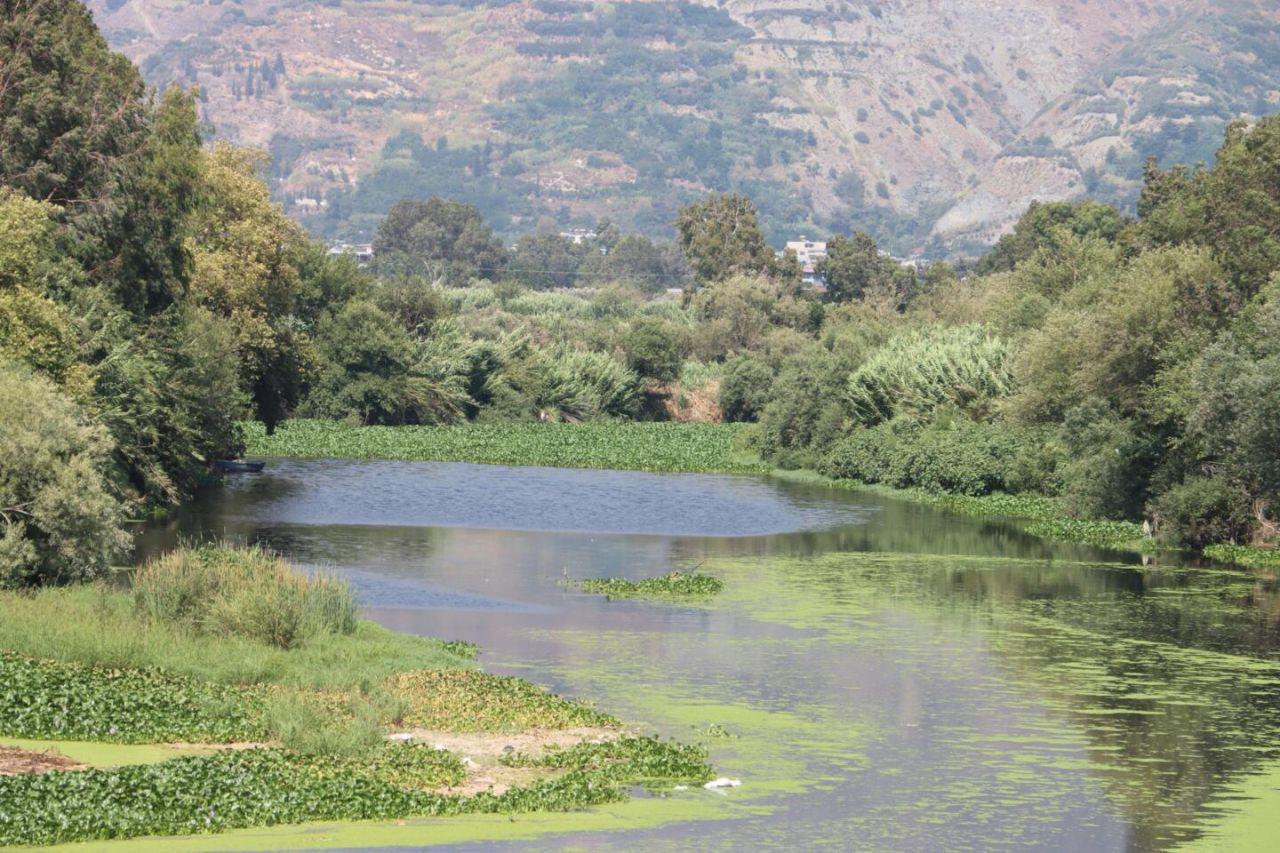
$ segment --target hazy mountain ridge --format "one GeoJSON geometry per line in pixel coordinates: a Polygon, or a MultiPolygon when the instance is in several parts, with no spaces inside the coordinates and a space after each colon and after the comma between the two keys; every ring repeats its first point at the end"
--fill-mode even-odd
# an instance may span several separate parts
{"type": "Polygon", "coordinates": [[[1071,198],[1087,192],[1121,204],[1131,203],[1146,154],[1193,161],[1211,156],[1228,118],[1275,110],[1280,101],[1280,50],[1275,11],[1246,2],[1218,12],[1204,0],[1177,0],[1159,7],[1135,0],[863,2],[581,3],[546,0],[480,4],[292,0],[188,3],[176,0],[90,0],[109,41],[140,62],[153,83],[177,79],[206,89],[206,116],[224,138],[273,150],[277,192],[294,213],[323,234],[360,233],[400,194],[446,193],[475,201],[504,229],[591,221],[602,215],[650,231],[668,230],[678,204],[711,190],[740,189],[756,197],[772,235],[867,227],[903,252],[988,243],[1034,198],[1071,198]]]}

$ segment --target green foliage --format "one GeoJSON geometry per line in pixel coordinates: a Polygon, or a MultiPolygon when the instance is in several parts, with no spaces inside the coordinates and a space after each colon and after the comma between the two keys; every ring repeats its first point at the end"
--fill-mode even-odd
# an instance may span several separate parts
{"type": "Polygon", "coordinates": [[[1008,345],[976,326],[953,327],[928,327],[893,337],[850,376],[845,394],[845,402],[854,419],[866,425],[873,425],[901,414],[922,418],[943,404],[979,412],[994,399],[1008,394],[1012,387],[1012,360],[1008,345]]]}
{"type": "Polygon", "coordinates": [[[78,406],[64,396],[47,380],[0,362],[0,485],[0,588],[65,583],[91,579],[106,572],[112,557],[129,546],[129,539],[119,528],[123,510],[103,478],[112,447],[111,439],[103,427],[89,423],[78,406]]]}
{"type": "Polygon", "coordinates": [[[1000,238],[990,253],[983,257],[976,268],[979,274],[1013,270],[1016,266],[1030,259],[1038,252],[1055,248],[1067,233],[1076,237],[1096,236],[1111,242],[1115,242],[1128,222],[1114,207],[1091,201],[1075,202],[1033,202],[1010,233],[1000,238]]]}
{"type": "Polygon", "coordinates": [[[688,573],[674,571],[665,575],[634,581],[621,578],[589,579],[577,583],[583,590],[604,595],[611,599],[618,598],[664,598],[679,599],[712,597],[723,589],[723,582],[718,578],[696,572],[688,573]]]}
{"type": "Polygon", "coordinates": [[[277,691],[267,697],[263,715],[266,727],[286,748],[306,755],[354,757],[369,756],[385,743],[385,716],[376,704],[359,697],[344,700],[326,696],[318,696],[287,691],[277,691]]]}
{"type": "Polygon", "coordinates": [[[538,383],[535,399],[540,409],[557,413],[573,420],[591,420],[607,417],[630,417],[636,414],[639,406],[640,380],[634,372],[608,354],[563,348],[542,352],[537,365],[538,383]]]}
{"type": "Polygon", "coordinates": [[[495,279],[507,262],[506,253],[475,206],[432,196],[427,202],[402,201],[393,205],[380,225],[374,245],[380,272],[423,275],[435,281],[454,286],[465,283],[472,278],[495,279]]]}
{"type": "Polygon", "coordinates": [[[690,472],[765,473],[769,468],[754,460],[743,460],[735,453],[734,442],[743,429],[735,425],[687,423],[639,424],[619,423],[474,425],[451,427],[358,428],[331,422],[297,420],[268,437],[260,426],[251,425],[246,429],[251,454],[308,458],[347,458],[458,461],[494,464],[690,472]]]}
{"type": "Polygon", "coordinates": [[[1142,512],[1156,450],[1151,437],[1141,434],[1138,424],[1117,414],[1109,403],[1092,397],[1066,412],[1060,431],[1066,455],[1060,471],[1062,500],[1069,513],[1081,518],[1135,518],[1142,512]]]}
{"type": "Polygon", "coordinates": [[[395,633],[362,618],[350,634],[322,633],[311,636],[305,644],[287,650],[235,634],[193,633],[182,625],[148,619],[139,612],[132,593],[100,583],[17,592],[0,592],[0,606],[6,617],[0,621],[0,647],[31,657],[41,657],[107,669],[158,669],[208,682],[248,685],[272,685],[314,691],[358,692],[370,684],[379,684],[396,672],[421,668],[455,668],[469,665],[467,660],[450,653],[441,643],[423,637],[395,633]]]}
{"type": "Polygon", "coordinates": [[[722,281],[736,274],[755,275],[793,279],[798,277],[798,268],[792,260],[789,270],[785,262],[779,261],[766,243],[758,224],[756,207],[748,198],[739,194],[712,195],[704,201],[681,207],[676,223],[680,246],[698,282],[704,284],[722,281]]]}
{"type": "Polygon", "coordinates": [[[657,788],[704,782],[712,774],[703,749],[643,738],[626,738],[606,744],[592,744],[561,751],[537,764],[561,773],[499,795],[486,792],[469,797],[436,793],[426,789],[456,783],[462,771],[458,758],[424,746],[390,745],[367,759],[319,759],[276,749],[249,749],[116,769],[0,777],[0,844],[50,844],[109,838],[221,832],[240,827],[322,820],[364,820],[477,813],[519,813],[537,810],[569,810],[625,800],[628,787],[641,784],[657,788]]]}
{"type": "Polygon", "coordinates": [[[747,422],[756,420],[769,399],[774,373],[768,364],[748,356],[738,356],[726,362],[720,389],[719,399],[721,412],[727,422],[747,422]]]}
{"type": "Polygon", "coordinates": [[[834,478],[889,485],[898,488],[918,487],[928,491],[982,496],[994,492],[1044,491],[1050,488],[1054,460],[1045,460],[1035,433],[1011,425],[978,423],[963,417],[942,417],[923,427],[905,417],[870,427],[856,428],[835,444],[821,462],[821,471],[834,478]]]}
{"type": "Polygon", "coordinates": [[[462,732],[517,732],[535,728],[562,729],[583,726],[617,727],[618,720],[583,704],[561,698],[522,679],[492,675],[475,670],[420,670],[399,674],[390,681],[390,691],[410,705],[402,720],[405,726],[435,730],[462,732]]]}
{"type": "Polygon", "coordinates": [[[1150,502],[1148,509],[1159,526],[1161,536],[1174,543],[1197,548],[1226,543],[1235,544],[1248,539],[1255,521],[1247,494],[1223,480],[1203,477],[1192,477],[1164,491],[1150,502]]]}
{"type": "Polygon", "coordinates": [[[507,276],[529,287],[537,289],[568,288],[577,284],[577,273],[589,248],[584,244],[577,244],[556,234],[535,233],[522,236],[517,242],[510,256],[507,276]]]}
{"type": "Polygon", "coordinates": [[[653,737],[624,736],[615,739],[598,742],[586,741],[564,749],[554,749],[539,757],[531,757],[520,753],[503,757],[501,761],[505,766],[543,768],[559,770],[584,770],[596,772],[604,779],[642,784],[653,789],[669,788],[676,782],[699,784],[711,778],[706,747],[666,741],[653,737]]]}
{"type": "Polygon", "coordinates": [[[1258,291],[1280,266],[1280,148],[1280,117],[1270,116],[1250,125],[1240,122],[1230,125],[1213,169],[1190,172],[1180,165],[1164,173],[1149,163],[1139,211],[1142,218],[1141,233],[1149,242],[1162,245],[1192,243],[1208,247],[1227,270],[1238,293],[1246,300],[1258,291]]]}
{"type": "Polygon", "coordinates": [[[1280,568],[1280,551],[1240,545],[1213,545],[1204,548],[1204,556],[1226,563],[1233,564],[1249,568],[1270,570],[1280,568]]]}
{"type": "Polygon", "coordinates": [[[237,549],[208,546],[178,549],[148,563],[133,574],[133,593],[137,608],[146,618],[178,625],[194,633],[205,633],[238,635],[284,649],[294,648],[319,633],[352,634],[356,624],[356,601],[348,585],[337,578],[321,575],[307,577],[278,557],[256,547],[237,549]]]}
{"type": "Polygon", "coordinates": [[[1141,526],[1133,522],[1088,520],[1073,518],[1057,518],[1057,519],[1033,522],[1025,528],[1028,533],[1050,539],[1109,548],[1121,549],[1142,546],[1144,537],[1141,526]]]}
{"type": "Polygon", "coordinates": [[[883,255],[873,238],[860,230],[850,238],[832,236],[827,242],[827,256],[817,262],[816,271],[827,283],[826,299],[835,303],[861,300],[872,293],[886,295],[895,300],[901,300],[910,295],[915,283],[914,271],[883,255]]]}
{"type": "Polygon", "coordinates": [[[635,321],[625,340],[624,345],[630,367],[641,376],[665,382],[672,381],[680,375],[682,363],[687,346],[687,332],[681,327],[658,318],[646,317],[635,321]]]}
{"type": "Polygon", "coordinates": [[[15,737],[142,743],[181,741],[211,743],[261,740],[266,734],[261,722],[262,694],[256,690],[213,684],[152,669],[120,669],[31,659],[0,650],[0,732],[15,737]]]}

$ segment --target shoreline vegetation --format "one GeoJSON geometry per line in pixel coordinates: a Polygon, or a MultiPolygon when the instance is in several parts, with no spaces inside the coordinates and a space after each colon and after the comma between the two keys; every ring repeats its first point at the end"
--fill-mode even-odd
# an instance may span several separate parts
{"type": "MultiPolygon", "coordinates": [[[[740,475],[757,474],[851,490],[866,491],[974,517],[1004,518],[1021,522],[1026,533],[1050,540],[1146,554],[1175,549],[1145,534],[1141,524],[1134,521],[1072,518],[1054,498],[1037,495],[969,495],[914,488],[900,488],[831,477],[808,469],[781,469],[768,464],[750,448],[753,426],[745,424],[599,422],[579,424],[522,424],[388,427],[366,427],[314,420],[299,420],[282,423],[271,436],[257,423],[244,424],[249,456],[396,460],[740,475]]],[[[1280,550],[1230,544],[1213,544],[1201,549],[1204,556],[1219,562],[1260,570],[1280,568],[1280,550]]]]}
{"type": "Polygon", "coordinates": [[[559,697],[521,679],[491,675],[476,667],[470,646],[397,634],[358,617],[348,587],[338,579],[304,575],[264,550],[209,547],[178,550],[137,570],[128,589],[104,581],[24,592],[0,591],[0,792],[0,845],[24,845],[228,831],[237,828],[309,821],[566,810],[624,800],[634,785],[660,792],[712,778],[705,747],[636,735],[608,713],[559,697]]]}

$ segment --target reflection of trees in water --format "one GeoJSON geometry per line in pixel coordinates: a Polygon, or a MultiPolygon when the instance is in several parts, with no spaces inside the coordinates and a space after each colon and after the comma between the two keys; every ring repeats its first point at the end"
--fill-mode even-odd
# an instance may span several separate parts
{"type": "Polygon", "coordinates": [[[942,608],[982,626],[996,659],[1090,740],[1090,756],[1110,798],[1131,824],[1133,849],[1158,849],[1198,834],[1195,824],[1208,818],[1205,808],[1223,789],[1280,751],[1280,594],[1275,585],[1240,575],[1134,569],[1080,564],[878,555],[831,556],[787,565],[791,582],[834,604],[869,603],[888,594],[942,608]]]}

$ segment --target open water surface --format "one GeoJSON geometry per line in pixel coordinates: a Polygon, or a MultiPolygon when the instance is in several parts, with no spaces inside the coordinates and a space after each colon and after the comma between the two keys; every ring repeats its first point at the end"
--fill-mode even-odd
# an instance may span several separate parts
{"type": "MultiPolygon", "coordinates": [[[[964,518],[874,495],[758,478],[370,461],[272,460],[265,474],[234,477],[196,501],[175,521],[142,534],[142,551],[155,552],[182,537],[266,542],[301,563],[341,572],[355,584],[370,617],[396,630],[477,643],[483,666],[590,700],[649,731],[708,742],[718,771],[743,783],[724,795],[698,790],[673,796],[672,818],[605,832],[548,833],[509,845],[535,849],[1162,850],[1213,839],[1220,824],[1250,803],[1237,792],[1252,781],[1280,778],[1280,595],[1274,578],[1198,566],[1169,555],[1152,561],[1044,542],[1008,523],[964,518]],[[695,566],[726,581],[723,595],[702,605],[609,600],[577,591],[565,581],[595,577],[640,578],[695,566]]],[[[1279,818],[1255,849],[1280,849],[1279,818]]]]}

